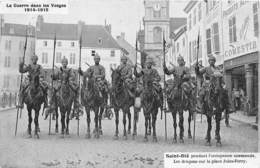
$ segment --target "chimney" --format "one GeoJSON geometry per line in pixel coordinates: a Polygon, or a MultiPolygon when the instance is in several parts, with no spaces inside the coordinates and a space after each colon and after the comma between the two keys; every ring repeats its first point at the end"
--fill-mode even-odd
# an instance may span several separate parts
{"type": "Polygon", "coordinates": [[[105,28],[111,35],[111,24],[106,24],[106,20],[105,22],[105,28]]]}
{"type": "Polygon", "coordinates": [[[125,40],[125,33],[123,32],[121,32],[121,39],[125,40]]]}
{"type": "Polygon", "coordinates": [[[42,15],[38,15],[36,25],[36,30],[39,31],[40,31],[43,23],[44,23],[44,19],[42,15]]]}

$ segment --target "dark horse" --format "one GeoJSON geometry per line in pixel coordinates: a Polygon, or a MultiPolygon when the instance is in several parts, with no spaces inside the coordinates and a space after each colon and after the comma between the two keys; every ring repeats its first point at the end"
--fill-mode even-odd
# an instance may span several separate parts
{"type": "MultiPolygon", "coordinates": [[[[58,115],[58,111],[57,109],[59,108],[61,116],[61,123],[62,127],[61,129],[61,133],[64,138],[64,136],[65,132],[68,136],[69,134],[69,124],[70,118],[69,118],[73,101],[75,96],[75,93],[71,87],[69,83],[69,75],[65,73],[63,73],[63,79],[57,91],[51,90],[50,91],[49,97],[51,94],[52,98],[53,99],[49,99],[52,100],[51,104],[55,104],[55,107],[51,107],[55,109],[56,114],[57,116],[58,115]],[[66,117],[66,121],[65,123],[65,119],[66,117]]],[[[56,116],[56,132],[58,132],[58,126],[57,119],[58,117],[56,116]]]]}
{"type": "MultiPolygon", "coordinates": [[[[131,132],[131,118],[130,107],[134,105],[134,98],[132,97],[131,96],[125,83],[121,76],[121,74],[120,70],[115,69],[117,70],[110,69],[112,70],[112,74],[111,76],[112,80],[111,97],[112,106],[114,107],[115,115],[115,120],[116,128],[115,135],[115,139],[118,139],[118,135],[119,133],[118,129],[119,119],[119,110],[122,109],[123,113],[123,122],[124,126],[123,135],[124,139],[127,139],[126,124],[126,113],[128,116],[128,121],[129,119],[128,128],[128,134],[132,133],[131,132]]],[[[136,128],[136,126],[138,115],[137,111],[135,108],[134,117],[134,126],[133,137],[134,139],[137,133],[136,128]]]]}
{"type": "Polygon", "coordinates": [[[180,140],[180,143],[184,143],[183,136],[184,138],[184,121],[183,112],[188,110],[189,114],[188,121],[189,125],[188,130],[188,138],[192,138],[191,134],[190,125],[192,117],[194,106],[194,93],[191,86],[189,82],[184,80],[183,78],[184,74],[179,77],[176,76],[174,80],[170,86],[168,86],[167,98],[167,102],[169,107],[169,109],[172,113],[173,119],[174,135],[173,142],[176,143],[177,141],[177,135],[176,130],[177,126],[176,117],[178,111],[179,117],[179,122],[180,132],[179,136],[180,140]]]}
{"type": "Polygon", "coordinates": [[[141,95],[141,96],[143,111],[145,119],[145,135],[144,140],[145,142],[148,141],[148,127],[150,118],[152,117],[152,121],[153,137],[153,142],[157,142],[156,129],[156,121],[158,112],[158,108],[159,108],[161,104],[159,100],[157,99],[160,97],[156,90],[156,88],[154,85],[153,80],[148,74],[146,77],[145,75],[143,80],[144,86],[143,91],[141,95]]]}
{"type": "Polygon", "coordinates": [[[86,78],[84,78],[83,86],[81,90],[81,99],[82,103],[85,107],[87,118],[87,131],[86,138],[90,138],[91,137],[90,132],[90,120],[91,122],[90,115],[90,111],[93,110],[95,114],[95,119],[94,117],[95,125],[94,133],[95,138],[99,138],[100,135],[102,135],[102,128],[101,123],[102,115],[104,107],[105,101],[106,99],[101,96],[103,95],[100,95],[99,87],[97,82],[95,78],[91,76],[91,78],[90,76],[86,82],[86,78]]]}
{"type": "Polygon", "coordinates": [[[39,116],[39,112],[44,101],[44,94],[43,89],[40,85],[39,78],[39,76],[31,76],[31,82],[26,90],[26,94],[25,96],[24,103],[26,104],[28,113],[28,131],[29,137],[32,137],[31,132],[32,114],[32,110],[36,111],[35,112],[34,122],[35,126],[35,134],[36,138],[39,138],[39,133],[38,135],[39,129],[39,124],[38,120],[39,116]]]}
{"type": "Polygon", "coordinates": [[[211,138],[212,120],[212,116],[216,115],[215,116],[216,125],[215,136],[216,141],[217,139],[216,145],[219,146],[221,145],[220,130],[220,124],[222,112],[224,109],[223,103],[224,105],[223,98],[223,89],[221,88],[221,84],[222,76],[218,75],[219,76],[215,76],[211,77],[210,82],[204,84],[208,85],[205,87],[205,96],[203,100],[203,111],[207,118],[208,127],[207,130],[206,141],[206,145],[211,145],[211,138]]]}

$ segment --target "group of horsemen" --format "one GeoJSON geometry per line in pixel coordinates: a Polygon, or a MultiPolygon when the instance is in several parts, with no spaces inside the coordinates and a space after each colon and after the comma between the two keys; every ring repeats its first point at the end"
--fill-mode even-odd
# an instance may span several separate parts
{"type": "MultiPolygon", "coordinates": [[[[163,105],[163,99],[162,101],[163,90],[160,84],[161,78],[157,70],[153,67],[154,63],[152,57],[147,57],[145,66],[138,73],[136,64],[134,68],[134,73],[132,70],[132,66],[127,63],[127,57],[122,55],[121,59],[121,63],[116,69],[121,73],[121,77],[124,82],[128,88],[131,96],[135,97],[136,92],[135,89],[137,89],[130,86],[133,81],[133,73],[136,78],[141,78],[144,80],[152,80],[153,85],[157,93],[156,99],[160,102],[162,108],[163,105]]],[[[23,108],[24,98],[28,89],[27,89],[32,81],[32,76],[38,76],[40,80],[40,84],[39,85],[43,92],[45,97],[44,102],[44,108],[51,106],[47,100],[47,95],[48,83],[44,80],[43,73],[43,69],[41,65],[37,64],[38,58],[35,54],[31,58],[31,64],[25,66],[24,62],[20,62],[19,71],[20,73],[24,73],[28,72],[28,76],[29,82],[23,86],[21,91],[19,103],[18,107],[23,108]]],[[[217,67],[215,66],[216,58],[212,56],[208,58],[209,66],[203,67],[197,64],[195,67],[195,72],[198,77],[201,77],[202,81],[198,94],[199,100],[198,98],[196,109],[201,112],[203,106],[206,87],[207,87],[211,77],[214,76],[222,75],[222,71],[217,67]]],[[[74,100],[74,109],[81,108],[79,101],[79,87],[72,69],[68,67],[68,60],[64,57],[61,62],[63,66],[59,68],[57,72],[51,75],[53,80],[58,80],[57,85],[55,85],[55,91],[57,92],[60,88],[61,83],[65,80],[69,80],[69,84],[72,89],[75,93],[74,100]]],[[[78,73],[85,78],[94,78],[100,85],[100,96],[106,96],[108,92],[109,88],[108,83],[105,78],[106,71],[104,67],[100,63],[100,57],[97,53],[94,57],[95,64],[91,66],[84,72],[79,67],[78,73]]],[[[175,66],[171,69],[168,69],[165,63],[163,65],[163,69],[166,75],[173,75],[174,79],[181,78],[183,82],[189,83],[191,87],[196,87],[197,83],[193,81],[191,75],[190,70],[186,65],[185,67],[185,62],[182,56],[179,56],[177,60],[179,66],[175,66]]],[[[232,110],[229,105],[225,110],[232,110]]],[[[228,100],[227,96],[226,98],[227,102],[228,100]]],[[[224,84],[224,80],[222,83],[224,84]]]]}

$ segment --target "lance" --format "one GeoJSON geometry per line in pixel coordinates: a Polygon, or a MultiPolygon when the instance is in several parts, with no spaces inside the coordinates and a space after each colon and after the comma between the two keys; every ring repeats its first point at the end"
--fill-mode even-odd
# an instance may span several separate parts
{"type": "MultiPolygon", "coordinates": [[[[163,74],[164,85],[163,100],[163,109],[165,117],[165,141],[167,141],[167,120],[166,116],[167,118],[166,111],[166,78],[165,80],[166,76],[164,71],[163,69],[164,75],[163,74]]],[[[165,49],[166,45],[165,36],[163,32],[163,60],[164,66],[166,62],[165,61],[165,49]]],[[[162,118],[162,111],[161,113],[161,120],[162,118]]]]}
{"type": "MultiPolygon", "coordinates": [[[[198,60],[199,54],[199,50],[200,36],[200,29],[199,29],[197,41],[197,55],[196,62],[196,66],[198,66],[198,60]]],[[[194,129],[193,134],[193,143],[195,143],[195,138],[196,124],[196,111],[195,109],[193,114],[194,122],[194,126],[193,131],[194,129]]],[[[196,95],[196,99],[198,102],[197,98],[198,100],[198,83],[197,78],[198,80],[197,73],[195,78],[196,78],[197,85],[196,90],[197,88],[196,95]]]]}
{"type": "MultiPolygon", "coordinates": [[[[26,37],[24,47],[24,51],[22,60],[23,64],[25,61],[25,57],[27,45],[27,40],[28,36],[27,31],[27,25],[26,27],[26,31],[25,29],[26,33],[26,37]]],[[[18,120],[19,112],[19,110],[20,112],[20,116],[21,118],[22,108],[21,111],[20,111],[20,107],[18,107],[17,110],[16,122],[15,131],[15,137],[17,133],[18,120]]],[[[23,73],[21,73],[20,82],[19,93],[19,97],[21,96],[22,85],[23,77],[23,73]]],[[[21,104],[20,99],[20,97],[19,100],[19,105],[21,104]]]]}
{"type": "MultiPolygon", "coordinates": [[[[82,42],[82,33],[81,31],[79,42],[79,70],[81,67],[81,56],[82,42]]],[[[79,103],[80,105],[81,96],[80,92],[81,88],[80,83],[80,73],[78,73],[78,78],[79,92],[79,103]]],[[[78,111],[77,109],[78,113],[77,116],[78,114],[77,125],[77,134],[79,137],[79,108],[78,111]]]]}
{"type": "MultiPolygon", "coordinates": [[[[54,71],[55,61],[55,57],[56,43],[56,32],[55,30],[54,37],[54,44],[53,55],[52,70],[52,75],[53,77],[54,75],[54,71]]],[[[51,135],[51,113],[49,116],[49,135],[51,135]]],[[[54,81],[52,76],[51,86],[53,92],[54,90],[54,85],[53,87],[54,81]]]]}

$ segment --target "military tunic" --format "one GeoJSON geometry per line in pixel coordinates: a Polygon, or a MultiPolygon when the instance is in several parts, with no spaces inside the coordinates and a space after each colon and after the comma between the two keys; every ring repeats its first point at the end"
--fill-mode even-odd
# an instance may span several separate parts
{"type": "Polygon", "coordinates": [[[117,69],[118,70],[121,72],[121,75],[123,79],[127,79],[132,78],[132,69],[130,65],[128,64],[122,64],[118,66],[117,69]]]}

